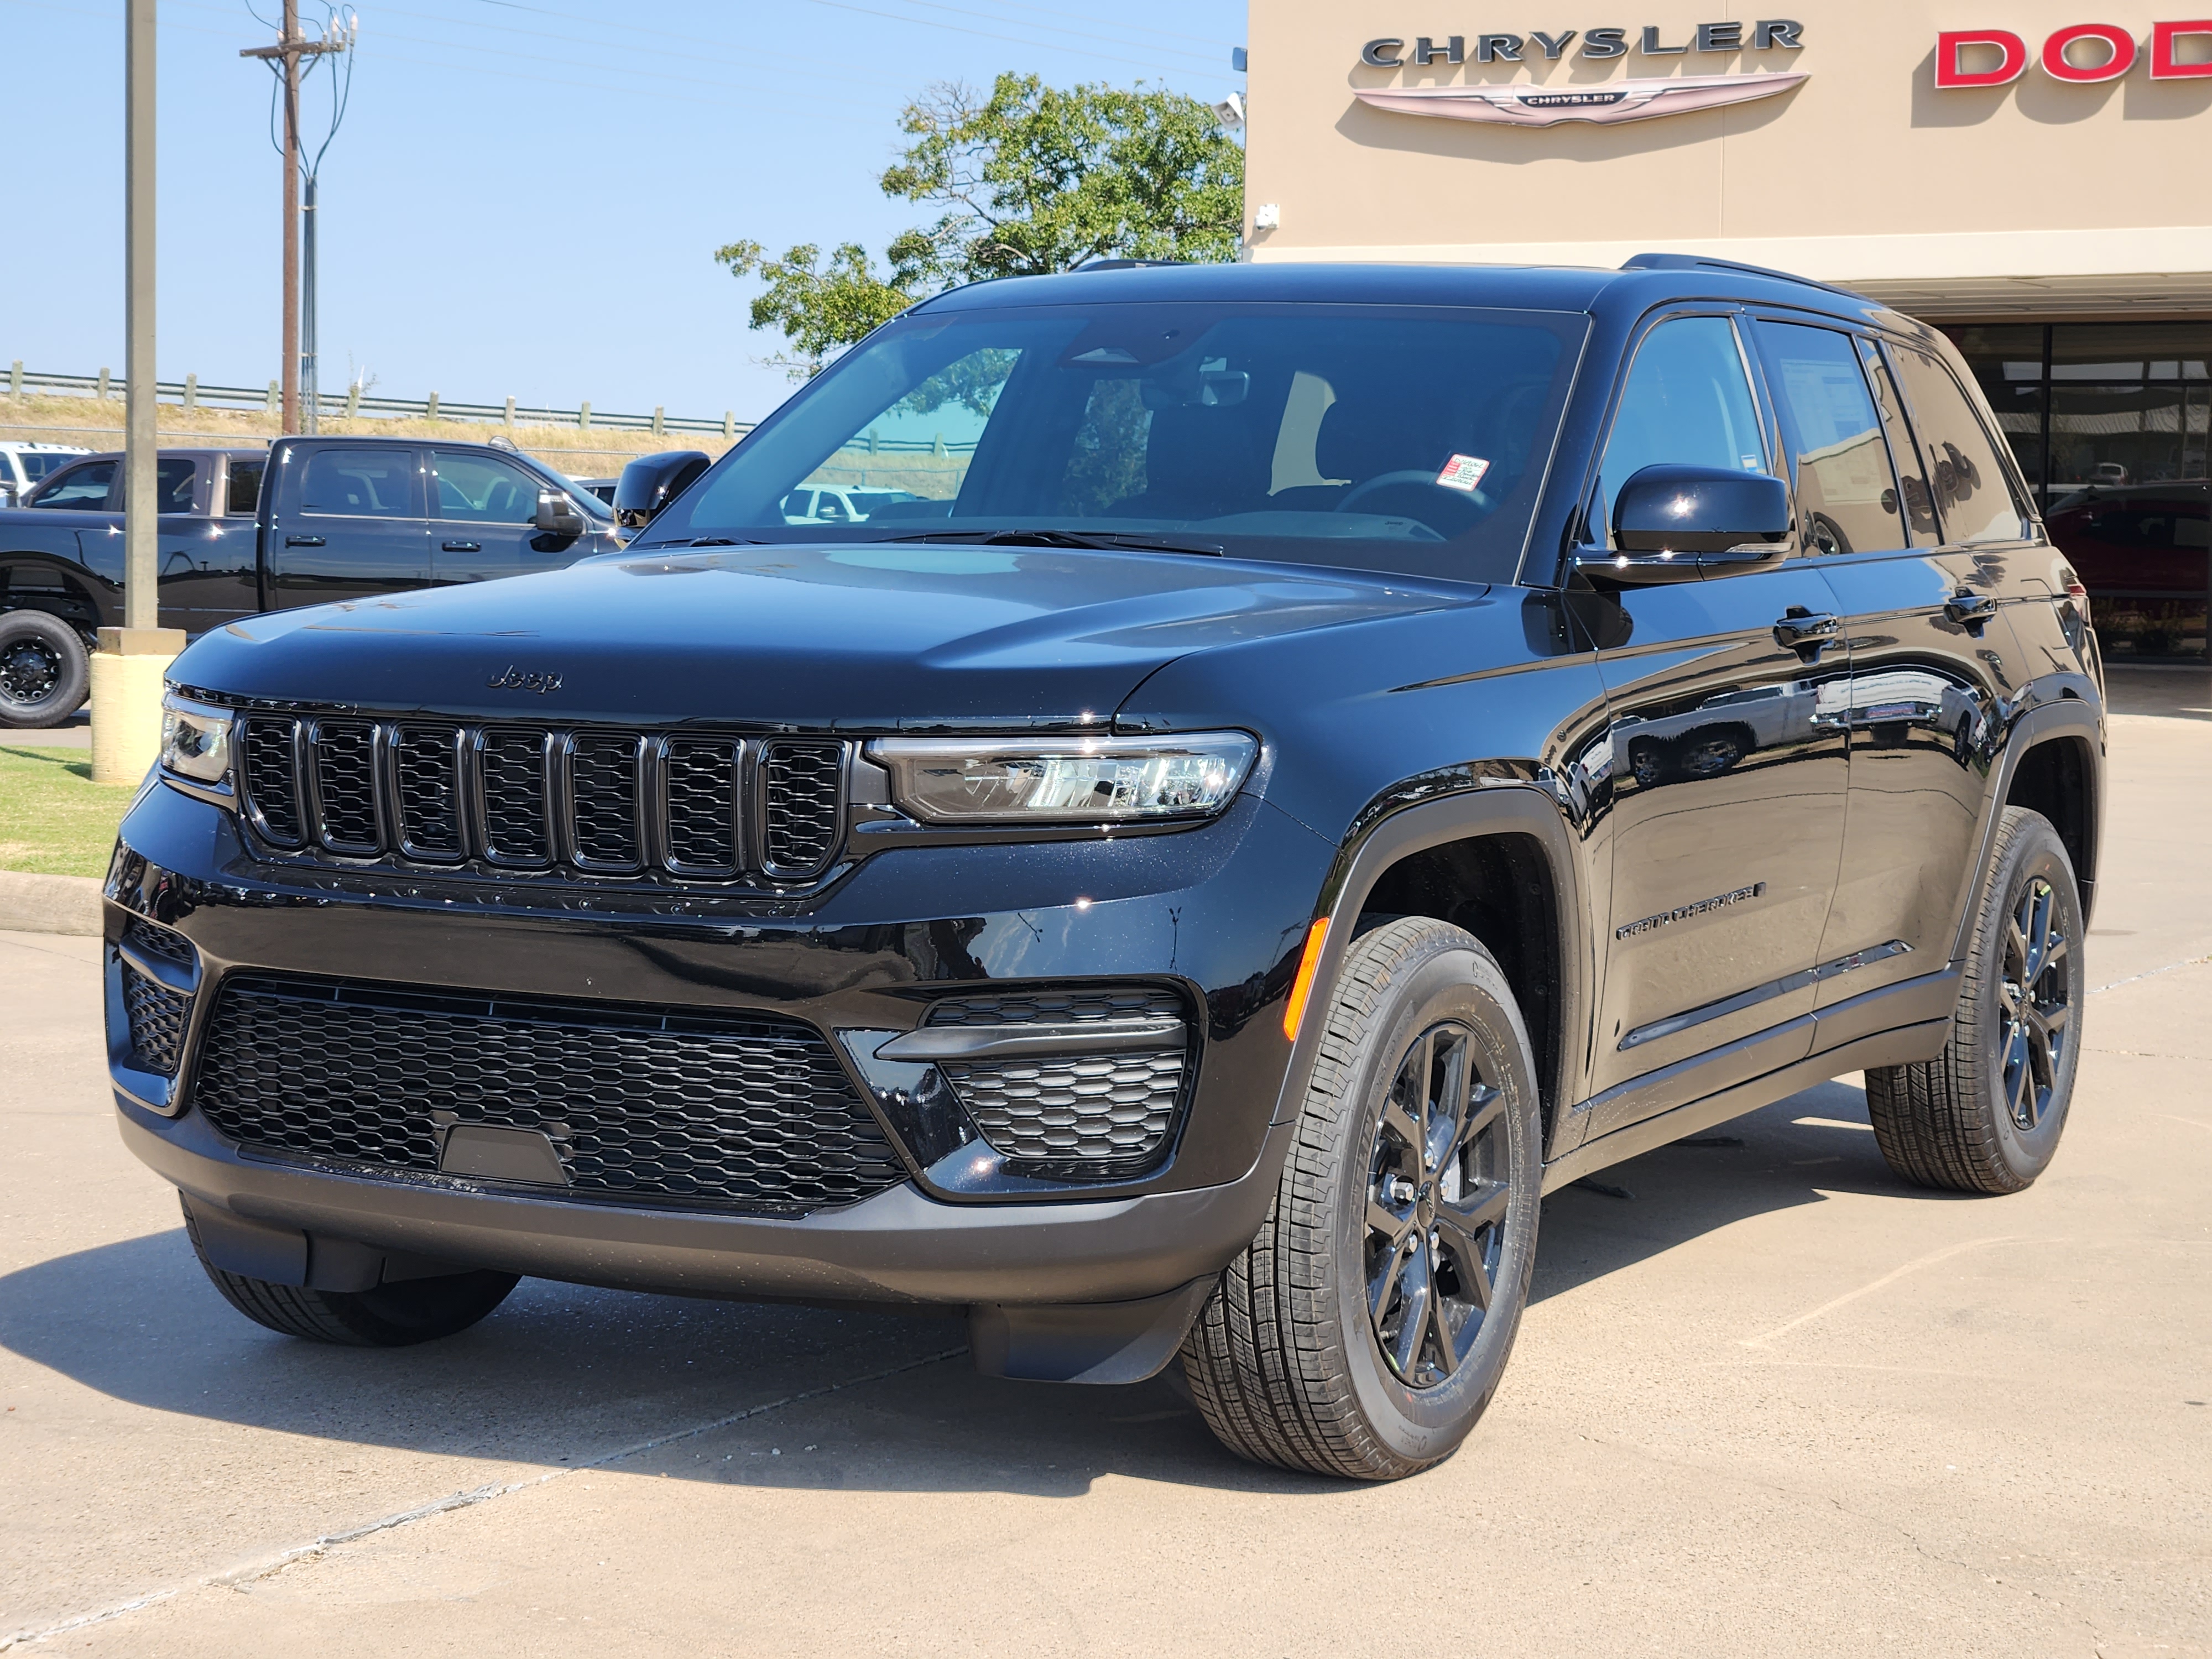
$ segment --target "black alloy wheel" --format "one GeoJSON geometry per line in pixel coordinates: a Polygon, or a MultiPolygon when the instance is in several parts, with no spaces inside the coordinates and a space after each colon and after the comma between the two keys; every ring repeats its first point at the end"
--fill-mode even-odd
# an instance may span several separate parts
{"type": "Polygon", "coordinates": [[[1480,1074],[1472,1034],[1464,1025],[1447,1021],[1420,1034],[1405,1056],[1376,1126],[1370,1164],[1366,1281],[1369,1318],[1383,1359],[1397,1379],[1417,1389],[1432,1388],[1455,1374],[1471,1352],[1493,1299],[1511,1186],[1501,1121],[1505,1099],[1480,1074]]]}
{"type": "Polygon", "coordinates": [[[1441,920],[1414,916],[1381,920],[1358,935],[1305,1013],[1316,1057],[1270,1212],[1250,1246],[1224,1271],[1183,1346],[1183,1373],[1208,1427],[1232,1452],[1257,1462],[1341,1478],[1381,1481],[1412,1474],[1446,1459],[1466,1438],[1493,1397],[1513,1344],[1533,1270],[1542,1170],[1541,1109],[1533,1050],[1510,989],[1495,959],[1473,935],[1441,920]]]}
{"type": "Polygon", "coordinates": [[[2086,990],[2081,903],[2069,853],[2049,821],[2027,808],[2003,808],[1969,936],[1966,965],[1946,1046],[1936,1059],[1866,1072],[1868,1112],[1884,1158],[1901,1177],[1921,1186],[1994,1194],[2020,1191],[2033,1182],[2054,1157],[2068,1113],[2080,1055],[2080,1024],[2086,990]]]}
{"type": "Polygon", "coordinates": [[[58,725],[82,706],[88,691],[89,665],[84,642],[70,625],[43,611],[19,611],[0,613],[0,727],[35,728],[58,725]]]}
{"type": "Polygon", "coordinates": [[[2058,900],[2051,882],[2033,878],[2014,908],[2005,933],[2002,976],[1997,994],[2005,1015],[2001,1042],[2003,1098],[2015,1127],[2033,1132],[2050,1110],[2059,1079],[2064,1074],[2071,1007],[2065,960],[2069,942],[2054,924],[2058,900]]]}

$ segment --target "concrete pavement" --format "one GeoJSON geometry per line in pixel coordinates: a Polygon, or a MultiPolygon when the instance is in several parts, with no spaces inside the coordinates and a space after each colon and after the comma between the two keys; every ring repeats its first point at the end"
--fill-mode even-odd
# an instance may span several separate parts
{"type": "Polygon", "coordinates": [[[1856,1087],[1837,1082],[1601,1176],[1631,1198],[1570,1188],[1546,1205],[1535,1299],[1495,1407],[1459,1457],[1417,1480],[1362,1490],[1249,1468],[1220,1453],[1172,1387],[1054,1390],[975,1377],[957,1324],[638,1297],[529,1282],[486,1323],[448,1342],[385,1354],[326,1350],[263,1333],[224,1307],[191,1260],[168,1190],[120,1151],[100,1075],[94,940],[0,934],[0,1636],[90,1654],[752,1652],[1343,1654],[1417,1644],[1496,1654],[2212,1654],[2212,872],[2200,826],[2212,801],[2212,704],[2201,676],[2141,676],[2116,689],[2112,825],[2091,952],[2085,1063],[2064,1148],[2036,1188],[2002,1200],[1934,1196],[1900,1186],[1880,1162],[1856,1087]]]}

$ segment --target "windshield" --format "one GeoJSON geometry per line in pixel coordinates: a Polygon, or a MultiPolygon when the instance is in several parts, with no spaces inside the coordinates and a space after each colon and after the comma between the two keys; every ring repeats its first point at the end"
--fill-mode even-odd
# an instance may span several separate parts
{"type": "Polygon", "coordinates": [[[1141,304],[1019,308],[914,318],[880,330],[776,413],[648,529],[639,547],[708,541],[864,540],[1046,531],[1215,549],[1234,555],[1490,580],[1514,579],[1586,321],[1580,314],[1413,307],[1141,304]]]}

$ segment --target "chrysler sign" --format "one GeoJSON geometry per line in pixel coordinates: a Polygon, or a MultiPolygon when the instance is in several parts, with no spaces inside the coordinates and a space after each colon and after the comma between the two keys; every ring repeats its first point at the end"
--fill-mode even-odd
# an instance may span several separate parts
{"type": "MultiPolygon", "coordinates": [[[[1761,100],[1785,92],[1808,79],[1804,72],[1776,71],[1726,75],[1685,75],[1568,86],[1513,83],[1355,88],[1355,97],[1372,107],[1395,112],[1524,127],[1543,127],[1566,122],[1617,124],[1761,100]]],[[[1738,21],[1702,23],[1674,41],[1660,27],[1643,27],[1633,46],[1625,28],[1487,33],[1373,39],[1362,48],[1361,62],[1370,68],[1424,68],[1469,62],[1483,64],[1560,59],[1579,37],[1577,59],[1601,61],[1636,55],[1662,58],[1697,54],[1802,50],[1803,25],[1791,20],[1763,20],[1747,27],[1738,21]]]]}

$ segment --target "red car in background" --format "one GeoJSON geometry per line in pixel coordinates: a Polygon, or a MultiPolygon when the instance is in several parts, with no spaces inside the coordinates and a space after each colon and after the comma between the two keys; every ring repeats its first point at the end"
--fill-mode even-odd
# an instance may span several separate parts
{"type": "Polygon", "coordinates": [[[2069,556],[2089,592],[2099,641],[2108,658],[2197,658],[2206,655],[2208,596],[2212,594],[2212,480],[2188,480],[2110,488],[2094,484],[2059,499],[2045,515],[2051,540],[2069,556]]]}

